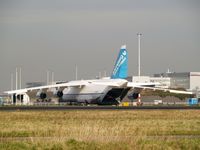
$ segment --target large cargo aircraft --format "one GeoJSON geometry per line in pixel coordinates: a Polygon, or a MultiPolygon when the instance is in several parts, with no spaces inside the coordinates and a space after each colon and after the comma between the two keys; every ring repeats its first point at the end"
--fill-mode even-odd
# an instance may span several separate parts
{"type": "Polygon", "coordinates": [[[178,93],[191,94],[191,92],[171,90],[169,89],[164,89],[152,87],[153,83],[137,83],[129,82],[124,78],[127,78],[128,70],[128,53],[126,49],[126,45],[123,45],[121,48],[116,61],[111,77],[107,79],[84,80],[80,80],[72,81],[65,83],[51,85],[41,86],[31,88],[27,88],[18,90],[4,92],[11,95],[12,95],[14,100],[19,99],[25,100],[30,98],[34,96],[43,101],[46,99],[50,99],[53,97],[58,97],[60,102],[68,102],[88,104],[111,105],[116,105],[120,103],[130,90],[132,90],[132,96],[136,99],[138,95],[143,89],[160,90],[178,93]]]}

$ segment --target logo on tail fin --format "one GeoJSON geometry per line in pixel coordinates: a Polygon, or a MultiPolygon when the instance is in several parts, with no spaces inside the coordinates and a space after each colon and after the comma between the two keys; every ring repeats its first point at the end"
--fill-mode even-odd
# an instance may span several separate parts
{"type": "Polygon", "coordinates": [[[128,54],[126,49],[126,45],[123,45],[120,50],[118,57],[113,70],[111,78],[114,79],[118,78],[122,78],[123,79],[127,77],[128,67],[128,54]]]}

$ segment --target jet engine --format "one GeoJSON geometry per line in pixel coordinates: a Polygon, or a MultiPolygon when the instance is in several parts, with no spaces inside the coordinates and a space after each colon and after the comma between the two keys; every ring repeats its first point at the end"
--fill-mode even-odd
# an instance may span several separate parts
{"type": "Polygon", "coordinates": [[[60,98],[63,96],[63,91],[59,90],[57,90],[54,92],[54,96],[56,96],[60,98]]]}
{"type": "Polygon", "coordinates": [[[48,95],[44,92],[38,91],[40,92],[37,92],[36,96],[41,99],[45,99],[47,96],[48,95]]]}
{"type": "Polygon", "coordinates": [[[23,94],[19,94],[18,96],[17,94],[17,99],[19,100],[23,100],[24,95],[23,94]]]}

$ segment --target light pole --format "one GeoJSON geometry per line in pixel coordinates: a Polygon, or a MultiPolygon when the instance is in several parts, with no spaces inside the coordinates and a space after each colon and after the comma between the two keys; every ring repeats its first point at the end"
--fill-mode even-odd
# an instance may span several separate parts
{"type": "Polygon", "coordinates": [[[52,72],[52,77],[51,81],[52,79],[51,83],[53,86],[54,80],[54,72],[52,72]]]}
{"type": "Polygon", "coordinates": [[[18,69],[16,67],[16,91],[18,87],[18,69]]]}
{"type": "Polygon", "coordinates": [[[22,80],[21,75],[22,77],[22,70],[20,66],[19,71],[19,89],[21,89],[22,84],[22,80]]]}
{"type": "MultiPolygon", "coordinates": [[[[141,72],[140,59],[141,59],[140,57],[140,53],[141,49],[140,51],[141,46],[140,48],[140,42],[141,44],[140,39],[142,34],[140,33],[137,34],[138,38],[138,75],[140,78],[141,72]]],[[[138,105],[139,105],[143,104],[141,102],[141,96],[139,92],[138,95],[138,103],[137,101],[138,105]]]]}
{"type": "Polygon", "coordinates": [[[140,64],[140,47],[141,49],[140,44],[140,39],[142,34],[140,33],[137,34],[138,38],[138,76],[142,75],[141,74],[141,70],[140,72],[141,67],[140,64]]]}
{"type": "Polygon", "coordinates": [[[78,79],[78,68],[76,64],[75,69],[75,77],[77,81],[78,79]]]}
{"type": "Polygon", "coordinates": [[[47,70],[47,85],[49,85],[49,70],[47,70]]]}

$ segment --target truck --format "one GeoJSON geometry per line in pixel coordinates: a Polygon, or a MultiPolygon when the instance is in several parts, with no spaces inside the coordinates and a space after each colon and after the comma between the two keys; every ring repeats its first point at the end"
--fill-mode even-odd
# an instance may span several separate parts
{"type": "Polygon", "coordinates": [[[187,100],[187,104],[190,105],[197,105],[199,102],[198,98],[190,98],[187,100]]]}
{"type": "Polygon", "coordinates": [[[3,105],[3,101],[4,103],[3,98],[3,97],[0,97],[0,106],[3,105]]]}

